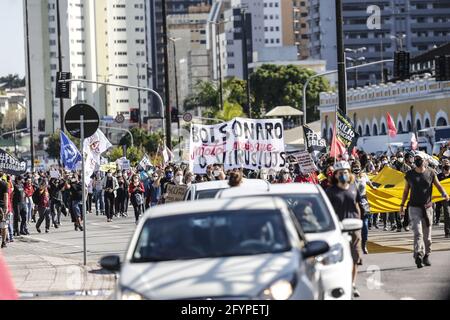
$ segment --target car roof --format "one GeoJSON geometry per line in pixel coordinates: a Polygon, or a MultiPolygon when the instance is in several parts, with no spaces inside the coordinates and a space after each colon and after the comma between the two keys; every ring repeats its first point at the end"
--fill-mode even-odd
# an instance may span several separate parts
{"type": "Polygon", "coordinates": [[[177,202],[153,207],[146,212],[144,219],[155,218],[188,214],[206,213],[241,210],[265,210],[286,209],[287,207],[286,203],[280,198],[267,196],[269,197],[250,197],[235,199],[214,199],[200,200],[193,202],[187,207],[185,202],[177,202]]]}
{"type": "MultiPolygon", "coordinates": [[[[217,189],[225,189],[229,188],[228,180],[220,180],[216,181],[212,181],[195,184],[195,187],[196,191],[210,190],[217,189]]],[[[264,180],[258,179],[243,179],[242,182],[242,186],[248,187],[259,186],[267,187],[268,183],[264,180]]]]}
{"type": "Polygon", "coordinates": [[[287,184],[272,184],[265,188],[248,188],[244,187],[232,188],[225,190],[221,191],[217,196],[218,199],[227,198],[232,198],[242,196],[261,195],[268,194],[272,195],[281,194],[279,195],[288,194],[310,194],[317,195],[320,193],[319,189],[316,185],[312,184],[300,183],[291,183],[287,184]]]}

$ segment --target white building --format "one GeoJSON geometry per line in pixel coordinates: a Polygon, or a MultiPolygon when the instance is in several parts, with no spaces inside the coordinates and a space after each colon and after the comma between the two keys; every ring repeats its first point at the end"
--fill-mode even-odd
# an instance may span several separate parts
{"type": "MultiPolygon", "coordinates": [[[[147,87],[147,52],[145,42],[145,0],[130,1],[120,0],[59,0],[61,28],[62,71],[71,72],[73,78],[137,85],[138,74],[137,63],[139,68],[140,84],[147,87]]],[[[31,90],[34,129],[39,134],[49,134],[60,127],[60,112],[59,99],[54,98],[56,74],[59,68],[57,14],[56,0],[28,0],[28,14],[31,90]],[[38,131],[38,124],[45,120],[45,130],[38,131]]],[[[130,108],[138,108],[138,92],[109,87],[106,91],[103,86],[91,85],[81,85],[73,83],[71,101],[64,101],[64,113],[72,105],[78,102],[83,102],[93,105],[101,115],[116,115],[120,113],[129,114],[130,108]]],[[[141,100],[144,117],[147,110],[147,99],[144,93],[141,100]]]]}

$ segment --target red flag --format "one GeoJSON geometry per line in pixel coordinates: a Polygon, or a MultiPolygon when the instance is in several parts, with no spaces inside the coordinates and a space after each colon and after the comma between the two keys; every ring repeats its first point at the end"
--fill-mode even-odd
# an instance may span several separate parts
{"type": "Polygon", "coordinates": [[[17,292],[12,281],[12,279],[5,262],[0,253],[0,300],[16,300],[18,299],[17,292]]]}
{"type": "Polygon", "coordinates": [[[411,149],[413,150],[417,150],[418,146],[418,143],[415,133],[412,133],[411,142],[411,149]]]}
{"type": "Polygon", "coordinates": [[[342,156],[347,153],[347,150],[345,146],[337,137],[336,132],[336,127],[335,129],[334,127],[332,144],[330,152],[330,157],[338,159],[337,158],[340,156],[342,156]]]}
{"type": "Polygon", "coordinates": [[[389,113],[387,113],[387,118],[388,132],[390,137],[392,138],[396,137],[397,134],[397,130],[394,122],[393,119],[389,113]]]}

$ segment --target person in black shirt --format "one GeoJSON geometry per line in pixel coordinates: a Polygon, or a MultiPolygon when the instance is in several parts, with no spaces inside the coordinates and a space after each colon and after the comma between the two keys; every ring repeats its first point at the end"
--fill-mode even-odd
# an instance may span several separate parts
{"type": "Polygon", "coordinates": [[[112,175],[112,171],[110,170],[102,181],[102,185],[104,190],[105,210],[105,213],[107,218],[107,222],[112,222],[112,221],[114,214],[114,207],[115,201],[116,191],[118,188],[118,183],[116,178],[112,175]]]}
{"type": "Polygon", "coordinates": [[[70,195],[72,208],[73,216],[75,231],[79,231],[77,230],[83,231],[82,223],[84,218],[83,216],[82,209],[82,199],[83,195],[82,194],[83,190],[82,189],[82,185],[77,176],[75,176],[71,179],[70,188],[70,195]]]}
{"type": "Polygon", "coordinates": [[[27,226],[26,196],[24,189],[23,178],[20,176],[18,176],[15,181],[13,196],[12,202],[13,200],[14,222],[14,236],[25,235],[29,235],[29,232],[27,226]],[[19,221],[20,223],[20,229],[19,226],[19,221]]]}
{"type": "Polygon", "coordinates": [[[50,206],[52,220],[53,224],[56,229],[61,225],[61,213],[63,209],[62,192],[65,186],[65,182],[60,182],[59,179],[52,178],[49,183],[50,206]]]}
{"type": "MultiPolygon", "coordinates": [[[[439,224],[441,211],[445,212],[444,213],[444,224],[445,238],[450,238],[450,223],[449,206],[449,202],[447,201],[441,201],[436,203],[435,213],[436,211],[435,224],[437,225],[439,224]]],[[[439,181],[443,181],[449,179],[450,179],[450,164],[446,164],[442,166],[442,172],[438,174],[438,179],[439,181]]]]}
{"type": "Polygon", "coordinates": [[[434,184],[437,188],[445,200],[449,202],[450,198],[439,182],[437,177],[434,172],[426,167],[425,155],[421,153],[417,153],[414,160],[416,168],[408,172],[405,177],[406,182],[400,209],[402,216],[406,213],[404,206],[410,194],[410,198],[408,206],[410,218],[414,235],[414,256],[415,262],[418,268],[425,266],[431,266],[429,259],[431,251],[431,222],[433,213],[432,202],[432,189],[434,184]]]}
{"type": "MultiPolygon", "coordinates": [[[[355,184],[355,179],[351,172],[351,168],[349,163],[345,161],[340,161],[335,164],[332,180],[332,186],[327,189],[326,193],[340,221],[347,219],[361,219],[361,209],[359,205],[361,202],[361,196],[355,184]]],[[[355,284],[357,272],[357,266],[362,264],[361,230],[359,230],[351,233],[351,240],[350,244],[353,261],[353,293],[354,297],[359,297],[360,293],[357,289],[355,284]]]]}

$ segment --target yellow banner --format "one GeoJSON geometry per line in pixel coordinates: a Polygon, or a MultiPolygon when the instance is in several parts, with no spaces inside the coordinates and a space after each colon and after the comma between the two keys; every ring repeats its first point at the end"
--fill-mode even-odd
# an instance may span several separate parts
{"type": "MultiPolygon", "coordinates": [[[[372,183],[379,186],[377,190],[367,186],[367,195],[372,213],[379,213],[398,212],[400,209],[401,202],[405,185],[404,174],[391,168],[385,167],[379,174],[372,179],[372,183]]],[[[438,202],[443,200],[442,196],[435,186],[433,188],[433,202],[438,202]]],[[[441,182],[441,183],[446,190],[450,195],[450,178],[441,182]]]]}
{"type": "Polygon", "coordinates": [[[117,164],[114,162],[106,164],[100,166],[100,171],[103,172],[109,172],[107,171],[112,170],[114,174],[115,171],[116,173],[117,168],[117,164]]]}

